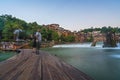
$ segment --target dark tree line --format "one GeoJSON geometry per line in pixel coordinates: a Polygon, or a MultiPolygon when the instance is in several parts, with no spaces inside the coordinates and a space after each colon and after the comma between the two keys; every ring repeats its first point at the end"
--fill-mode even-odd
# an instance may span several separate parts
{"type": "Polygon", "coordinates": [[[101,28],[93,28],[93,27],[86,29],[82,30],[82,32],[86,33],[96,31],[100,31],[102,33],[111,32],[120,33],[120,28],[118,27],[113,27],[109,26],[107,27],[105,26],[101,28]]]}

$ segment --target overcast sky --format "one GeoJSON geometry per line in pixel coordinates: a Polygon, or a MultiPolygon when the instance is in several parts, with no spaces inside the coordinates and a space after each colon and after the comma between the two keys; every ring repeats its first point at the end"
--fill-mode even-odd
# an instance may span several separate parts
{"type": "Polygon", "coordinates": [[[36,21],[37,23],[41,25],[42,24],[50,24],[55,23],[60,24],[60,26],[66,29],[74,31],[75,30],[79,31],[78,30],[86,28],[95,27],[111,26],[115,27],[119,26],[120,28],[120,0],[0,0],[0,15],[5,14],[9,14],[13,16],[21,19],[26,21],[27,22],[32,22],[36,21]]]}

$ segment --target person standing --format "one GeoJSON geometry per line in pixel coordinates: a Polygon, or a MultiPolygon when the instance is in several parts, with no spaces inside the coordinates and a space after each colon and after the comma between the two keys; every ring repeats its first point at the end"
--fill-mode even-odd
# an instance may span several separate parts
{"type": "Polygon", "coordinates": [[[39,50],[41,45],[42,37],[41,32],[40,34],[40,29],[38,29],[35,35],[36,37],[36,54],[39,54],[39,50]]]}
{"type": "Polygon", "coordinates": [[[33,51],[31,52],[35,53],[36,49],[36,32],[34,32],[32,36],[31,34],[32,44],[33,51]]]}
{"type": "Polygon", "coordinates": [[[14,32],[14,39],[17,41],[19,41],[19,35],[21,31],[22,33],[22,30],[20,29],[16,29],[14,32]]]}

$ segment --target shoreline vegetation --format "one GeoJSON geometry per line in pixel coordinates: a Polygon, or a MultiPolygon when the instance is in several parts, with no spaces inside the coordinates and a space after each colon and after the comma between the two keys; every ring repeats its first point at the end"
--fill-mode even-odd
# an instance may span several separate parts
{"type": "MultiPolygon", "coordinates": [[[[5,45],[0,45],[0,56],[1,54],[0,58],[0,62],[14,58],[14,57],[16,54],[15,50],[14,52],[15,48],[14,50],[15,47],[14,46],[15,42],[3,42],[6,43],[6,48],[5,50],[5,45]]],[[[64,43],[66,42],[55,44],[54,41],[52,42],[43,42],[41,46],[41,48],[46,48],[51,47],[55,45],[62,44],[74,44],[72,43],[64,43]]],[[[31,44],[25,46],[21,49],[31,49],[33,48],[29,45],[31,44]]],[[[26,44],[24,43],[19,43],[22,44],[26,44]]],[[[1,43],[2,43],[2,42],[1,41],[1,43]]]]}
{"type": "Polygon", "coordinates": [[[50,24],[46,25],[44,24],[40,25],[36,22],[27,23],[26,21],[19,19],[15,17],[12,17],[12,15],[10,15],[4,14],[6,15],[1,15],[0,18],[0,42],[14,42],[14,33],[13,35],[14,30],[18,29],[18,28],[22,30],[22,32],[20,32],[19,39],[21,39],[25,41],[31,40],[31,35],[33,35],[34,31],[35,33],[37,29],[38,29],[42,30],[40,31],[42,35],[42,40],[43,44],[45,44],[49,43],[49,45],[53,44],[54,41],[54,44],[69,43],[79,43],[90,42],[103,41],[103,43],[106,39],[106,34],[109,32],[114,33],[115,37],[115,39],[118,43],[120,40],[120,28],[118,27],[112,27],[110,26],[106,27],[106,26],[99,28],[94,28],[92,27],[90,28],[77,31],[75,31],[73,32],[66,29],[65,29],[58,24],[50,24]]]}
{"type": "MultiPolygon", "coordinates": [[[[24,44],[30,43],[29,44],[22,47],[22,49],[32,49],[31,43],[29,42],[24,42],[16,44],[16,42],[1,42],[0,45],[1,43],[0,48],[0,50],[7,51],[14,51],[15,50],[20,46],[24,44]]],[[[55,45],[66,44],[75,44],[79,42],[76,42],[72,43],[68,42],[64,43],[66,42],[58,43],[57,44],[53,41],[49,42],[42,42],[41,47],[41,48],[45,48],[52,47],[55,45]]]]}

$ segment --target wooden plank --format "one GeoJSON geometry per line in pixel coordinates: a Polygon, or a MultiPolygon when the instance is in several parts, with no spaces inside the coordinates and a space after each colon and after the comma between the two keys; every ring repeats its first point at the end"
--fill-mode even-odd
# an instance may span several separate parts
{"type": "MultiPolygon", "coordinates": [[[[5,79],[5,80],[11,79],[11,78],[13,75],[17,75],[18,73],[16,73],[18,71],[20,70],[19,67],[21,67],[23,64],[25,64],[26,61],[29,60],[29,57],[30,55],[26,55],[22,53],[17,56],[17,58],[14,61],[13,63],[10,63],[9,64],[7,63],[3,65],[3,67],[2,67],[2,72],[1,72],[2,74],[0,75],[0,79],[5,79]],[[6,69],[7,69],[7,70],[6,69]],[[16,72],[15,71],[16,71],[16,72]],[[16,74],[15,73],[16,73],[16,74]],[[12,75],[12,76],[11,75],[12,75]]],[[[7,62],[11,62],[11,61],[7,61],[7,62]]],[[[0,71],[1,71],[1,70],[0,71]]]]}
{"type": "Polygon", "coordinates": [[[34,70],[35,65],[34,61],[35,63],[37,59],[35,55],[33,57],[32,55],[29,61],[26,65],[24,69],[24,71],[20,76],[18,79],[19,80],[32,80],[30,79],[35,80],[33,79],[32,78],[32,74],[33,76],[32,72],[34,72],[31,70],[34,70]]]}
{"type": "MultiPolygon", "coordinates": [[[[51,78],[49,78],[50,80],[70,80],[69,77],[65,75],[65,73],[63,71],[61,71],[61,69],[59,69],[59,67],[56,66],[59,63],[58,60],[57,61],[55,57],[52,57],[52,56],[46,53],[42,53],[43,55],[42,56],[43,56],[43,60],[45,63],[44,63],[45,67],[48,67],[46,69],[43,69],[45,71],[47,69],[47,70],[45,74],[42,75],[46,75],[46,73],[49,73],[49,75],[48,76],[50,76],[51,78]]],[[[44,77],[44,76],[43,76],[44,77]]],[[[45,77],[46,78],[46,77],[45,77]]],[[[44,79],[43,79],[44,80],[44,79]]],[[[46,80],[46,79],[45,79],[46,80]]]]}
{"type": "Polygon", "coordinates": [[[61,60],[55,56],[51,55],[48,53],[42,51],[41,50],[39,55],[37,55],[34,53],[32,53],[32,50],[28,49],[24,49],[26,50],[22,50],[22,52],[15,57],[16,58],[10,59],[8,60],[0,63],[0,80],[93,80],[93,79],[84,73],[75,68],[61,60]]]}

